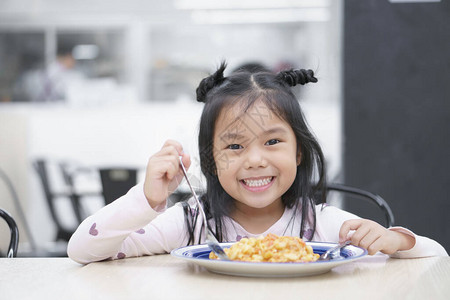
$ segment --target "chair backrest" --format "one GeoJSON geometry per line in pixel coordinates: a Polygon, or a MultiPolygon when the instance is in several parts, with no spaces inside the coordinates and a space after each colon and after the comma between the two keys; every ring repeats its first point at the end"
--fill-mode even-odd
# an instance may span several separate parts
{"type": "MultiPolygon", "coordinates": [[[[343,208],[348,211],[353,212],[352,208],[357,207],[361,207],[360,202],[359,204],[354,201],[349,204],[350,198],[355,199],[361,202],[360,200],[372,203],[372,207],[359,210],[361,211],[365,210],[365,211],[373,209],[374,205],[382,214],[384,220],[379,222],[384,222],[385,227],[392,227],[395,223],[394,215],[390,207],[386,201],[380,196],[364,190],[357,188],[341,184],[331,183],[327,185],[327,193],[334,192],[342,193],[343,195],[350,196],[344,198],[343,208]]],[[[374,212],[370,213],[368,214],[374,216],[374,212]]],[[[354,213],[359,214],[359,211],[354,213]]]]}
{"type": "Polygon", "coordinates": [[[73,192],[61,193],[62,192],[57,193],[53,191],[50,182],[49,172],[48,167],[48,163],[42,159],[38,159],[32,163],[40,179],[45,196],[52,219],[56,227],[57,231],[55,240],[59,240],[68,241],[73,233],[75,229],[68,229],[63,226],[59,215],[57,211],[55,202],[60,198],[67,198],[70,200],[73,211],[78,223],[81,223],[83,219],[81,209],[79,196],[73,192]]]}
{"type": "Polygon", "coordinates": [[[139,170],[134,168],[119,167],[117,168],[103,168],[99,170],[102,186],[102,191],[105,202],[105,206],[127,193],[133,186],[137,184],[137,176],[139,170]]]}
{"type": "Polygon", "coordinates": [[[0,217],[1,217],[5,220],[9,227],[11,233],[7,256],[9,258],[15,257],[17,256],[19,237],[19,231],[16,223],[14,219],[9,213],[2,209],[0,209],[0,217]]]}

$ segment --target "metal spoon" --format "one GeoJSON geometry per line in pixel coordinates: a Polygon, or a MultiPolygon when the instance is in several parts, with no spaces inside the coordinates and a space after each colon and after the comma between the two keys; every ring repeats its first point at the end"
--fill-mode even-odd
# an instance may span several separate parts
{"type": "Polygon", "coordinates": [[[329,260],[333,258],[334,258],[334,253],[339,250],[349,245],[351,241],[347,241],[343,243],[329,249],[320,256],[318,260],[320,261],[329,260]]]}
{"type": "Polygon", "coordinates": [[[187,183],[198,206],[203,220],[203,225],[205,229],[206,237],[206,242],[210,249],[222,260],[230,260],[220,245],[218,241],[207,226],[206,215],[200,202],[197,196],[195,191],[192,186],[188,178],[186,170],[182,161],[182,157],[180,155],[179,159],[182,170],[187,183]]]}

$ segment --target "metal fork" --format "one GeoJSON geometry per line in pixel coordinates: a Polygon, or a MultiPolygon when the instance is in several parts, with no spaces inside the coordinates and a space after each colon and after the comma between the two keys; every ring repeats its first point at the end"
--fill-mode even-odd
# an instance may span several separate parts
{"type": "Polygon", "coordinates": [[[333,258],[336,251],[340,250],[345,247],[349,245],[351,242],[349,241],[347,241],[343,243],[329,249],[320,256],[318,260],[329,260],[333,258]]]}
{"type": "Polygon", "coordinates": [[[207,224],[206,215],[200,202],[195,191],[192,186],[188,178],[186,170],[182,161],[182,157],[180,155],[179,159],[182,170],[186,181],[198,206],[203,220],[203,225],[205,229],[206,237],[206,242],[210,249],[222,260],[230,260],[211,231],[208,227],[207,224]]]}

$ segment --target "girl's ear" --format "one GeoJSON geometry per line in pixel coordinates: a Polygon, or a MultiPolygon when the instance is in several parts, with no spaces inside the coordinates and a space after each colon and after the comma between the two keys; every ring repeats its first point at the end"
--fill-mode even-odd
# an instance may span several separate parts
{"type": "Polygon", "coordinates": [[[298,167],[301,163],[302,158],[302,154],[300,150],[298,152],[296,162],[297,160],[297,165],[298,167]]]}

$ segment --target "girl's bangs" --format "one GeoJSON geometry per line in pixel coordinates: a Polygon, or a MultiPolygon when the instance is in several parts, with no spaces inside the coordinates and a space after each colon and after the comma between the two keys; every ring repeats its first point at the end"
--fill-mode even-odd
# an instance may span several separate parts
{"type": "Polygon", "coordinates": [[[280,101],[280,97],[284,98],[279,92],[275,91],[260,93],[255,93],[254,91],[243,95],[238,95],[228,96],[223,99],[222,100],[221,114],[226,110],[238,106],[243,115],[244,114],[260,101],[264,103],[271,112],[284,121],[289,122],[288,113],[287,108],[283,105],[284,101],[280,101]]]}

